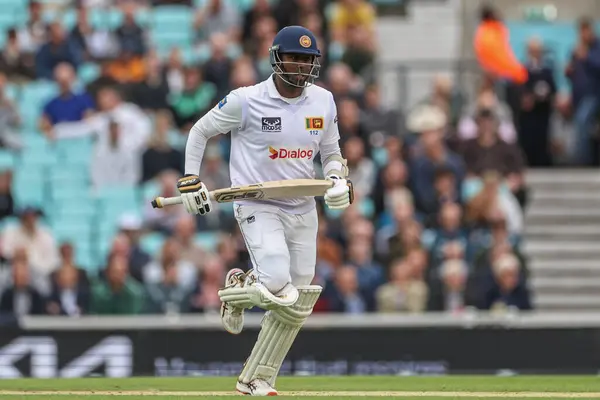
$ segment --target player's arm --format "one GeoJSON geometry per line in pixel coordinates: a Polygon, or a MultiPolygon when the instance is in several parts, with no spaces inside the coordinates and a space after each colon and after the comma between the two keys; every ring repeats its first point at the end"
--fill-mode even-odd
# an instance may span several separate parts
{"type": "Polygon", "coordinates": [[[189,133],[185,154],[185,176],[178,180],[178,188],[187,211],[192,214],[205,214],[211,210],[211,204],[207,188],[202,183],[199,176],[198,177],[204,153],[209,139],[220,134],[228,132],[241,126],[243,114],[243,100],[241,94],[234,90],[199,120],[194,124],[189,133]]]}
{"type": "Polygon", "coordinates": [[[339,133],[336,108],[332,97],[331,99],[332,117],[328,124],[327,128],[320,144],[320,148],[321,162],[323,170],[323,175],[328,179],[334,180],[335,183],[333,187],[327,191],[325,198],[326,204],[331,208],[335,208],[342,209],[348,207],[354,200],[354,195],[352,182],[347,179],[349,172],[347,165],[347,161],[342,157],[339,141],[340,137],[339,133]]]}

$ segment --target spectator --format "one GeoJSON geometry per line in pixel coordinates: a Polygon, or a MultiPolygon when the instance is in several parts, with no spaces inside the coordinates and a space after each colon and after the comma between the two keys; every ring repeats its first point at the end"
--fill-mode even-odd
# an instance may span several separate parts
{"type": "Polygon", "coordinates": [[[220,312],[221,302],[217,292],[221,289],[226,272],[223,261],[218,256],[210,256],[205,261],[201,276],[197,284],[191,299],[191,310],[194,312],[200,312],[216,314],[220,312]]]}
{"type": "Polygon", "coordinates": [[[594,31],[594,21],[585,17],[579,20],[579,41],[572,54],[570,62],[566,68],[565,73],[571,84],[572,100],[577,137],[577,159],[581,165],[592,165],[592,148],[598,146],[597,142],[592,138],[594,127],[599,109],[598,92],[600,77],[600,44],[594,31]]]}
{"type": "Polygon", "coordinates": [[[40,292],[31,285],[30,271],[27,263],[22,260],[14,260],[11,267],[12,271],[12,286],[4,290],[0,298],[0,314],[8,314],[16,316],[35,315],[40,315],[44,313],[44,300],[40,292]]]}
{"type": "Polygon", "coordinates": [[[233,66],[233,62],[227,55],[227,48],[229,44],[227,35],[220,33],[218,33],[210,37],[211,51],[211,56],[203,66],[203,72],[206,82],[212,83],[216,88],[216,93],[215,97],[220,99],[226,96],[230,90],[230,77],[232,73],[233,66]]]}
{"type": "Polygon", "coordinates": [[[398,190],[394,194],[389,196],[389,206],[390,208],[389,215],[383,216],[388,219],[383,219],[382,226],[377,233],[376,238],[376,246],[378,259],[387,261],[391,261],[390,254],[391,250],[399,251],[404,255],[404,247],[409,245],[409,243],[402,244],[402,231],[415,222],[415,217],[414,204],[411,196],[404,191],[398,190]]]}
{"type": "Polygon", "coordinates": [[[250,266],[250,264],[241,259],[236,241],[236,239],[231,235],[222,235],[217,246],[217,254],[220,258],[225,264],[225,268],[227,271],[236,268],[242,269],[243,271],[247,272],[250,266]]]}
{"type": "Polygon", "coordinates": [[[48,102],[44,107],[43,113],[40,122],[40,130],[52,137],[54,134],[54,126],[58,124],[77,122],[92,115],[95,107],[92,97],[86,92],[76,94],[73,90],[73,85],[75,81],[75,72],[72,66],[66,63],[61,63],[55,67],[54,75],[60,91],[59,95],[48,102]]]}
{"type": "Polygon", "coordinates": [[[80,6],[77,10],[77,22],[70,34],[70,39],[77,47],[84,60],[89,61],[105,60],[114,57],[119,51],[118,44],[113,34],[107,30],[97,29],[91,26],[88,16],[88,8],[80,6]]]}
{"type": "Polygon", "coordinates": [[[257,72],[259,80],[264,80],[270,77],[273,73],[273,68],[271,64],[270,53],[270,48],[273,41],[274,35],[270,35],[258,43],[258,49],[257,49],[254,61],[254,67],[257,72]]]}
{"type": "Polygon", "coordinates": [[[229,174],[229,170],[223,159],[221,147],[216,143],[210,143],[215,140],[213,138],[207,146],[204,153],[202,165],[200,171],[200,176],[203,176],[203,183],[212,188],[222,188],[230,186],[231,182],[229,174]]]}
{"type": "Polygon", "coordinates": [[[22,248],[26,249],[27,257],[33,274],[46,277],[56,268],[59,262],[59,257],[55,240],[51,232],[40,224],[38,219],[42,214],[40,210],[34,207],[26,207],[19,211],[20,223],[6,228],[3,233],[1,243],[3,256],[10,259],[14,256],[17,249],[22,248]]]}
{"type": "MultiPolygon", "coordinates": [[[[274,7],[274,13],[278,26],[277,30],[284,28],[285,26],[300,25],[307,27],[306,25],[301,23],[307,16],[316,12],[323,15],[326,2],[319,0],[293,0],[291,1],[281,1],[276,3],[274,7]]],[[[317,36],[318,31],[311,31],[317,36]]],[[[323,32],[321,33],[325,34],[328,32],[323,32]]]]}
{"type": "Polygon", "coordinates": [[[169,238],[164,242],[161,253],[159,258],[150,263],[143,271],[143,280],[146,285],[158,284],[164,280],[169,268],[174,267],[176,270],[176,280],[177,286],[184,290],[188,290],[192,288],[197,278],[198,270],[193,263],[183,259],[181,255],[181,246],[175,238],[169,238]]]}
{"type": "Polygon", "coordinates": [[[379,223],[383,226],[391,223],[391,221],[397,199],[405,199],[410,202],[414,201],[412,195],[406,187],[408,176],[406,165],[401,159],[393,159],[380,169],[373,195],[375,212],[379,217],[379,223]]]}
{"type": "Polygon", "coordinates": [[[332,279],[336,269],[342,265],[343,259],[343,251],[339,243],[338,243],[327,235],[328,225],[328,220],[320,214],[317,237],[317,251],[316,274],[315,278],[318,284],[324,285],[328,280],[332,279]]]}
{"type": "Polygon", "coordinates": [[[256,21],[253,27],[251,36],[247,37],[244,43],[245,53],[252,58],[257,58],[260,52],[264,51],[264,45],[267,44],[269,48],[273,43],[267,43],[267,40],[274,37],[277,32],[277,24],[274,18],[270,16],[265,16],[256,21]]]}
{"type": "Polygon", "coordinates": [[[154,314],[176,314],[188,311],[189,307],[188,304],[189,290],[179,284],[179,271],[175,264],[169,264],[164,266],[164,270],[160,281],[146,284],[148,294],[146,312],[154,314]]]}
{"type": "Polygon", "coordinates": [[[412,265],[404,260],[399,260],[394,262],[390,268],[391,274],[391,281],[378,288],[376,293],[377,305],[377,311],[382,312],[402,312],[419,313],[425,310],[428,291],[427,285],[421,280],[417,280],[413,278],[412,265]]]}
{"type": "Polygon", "coordinates": [[[494,264],[493,269],[495,283],[487,292],[483,304],[483,308],[487,310],[498,311],[502,311],[508,308],[515,308],[521,310],[531,310],[532,306],[527,288],[520,280],[520,264],[518,259],[513,255],[508,254],[500,257],[494,264]]]}
{"type": "Polygon", "coordinates": [[[7,96],[5,91],[6,85],[6,76],[0,71],[0,146],[5,148],[18,149],[22,149],[22,143],[21,139],[15,131],[21,123],[21,119],[14,104],[7,96]]]}
{"type": "Polygon", "coordinates": [[[451,79],[447,76],[439,74],[435,76],[433,80],[433,89],[430,97],[427,98],[422,102],[437,107],[445,113],[451,127],[456,127],[459,119],[462,106],[462,99],[459,93],[455,90],[451,79]]]}
{"type": "Polygon", "coordinates": [[[170,52],[167,60],[163,68],[162,74],[168,85],[170,95],[178,95],[183,91],[184,85],[184,68],[180,49],[176,48],[172,48],[170,52]]]}
{"type": "Polygon", "coordinates": [[[124,20],[122,25],[115,31],[121,54],[125,53],[129,53],[133,59],[137,60],[141,57],[145,55],[147,50],[144,30],[138,25],[135,19],[135,7],[129,3],[124,9],[124,20]]]}
{"type": "Polygon", "coordinates": [[[422,226],[416,221],[412,219],[409,219],[403,224],[402,229],[397,230],[395,234],[388,239],[387,248],[387,259],[389,265],[389,260],[392,260],[405,257],[412,251],[421,248],[422,226]]]}
{"type": "Polygon", "coordinates": [[[226,33],[231,41],[238,42],[241,37],[241,17],[237,8],[232,5],[228,0],[209,0],[205,6],[197,11],[194,22],[194,27],[198,32],[198,38],[201,40],[206,40],[216,33],[226,33]]]}
{"type": "MultiPolygon", "coordinates": [[[[152,208],[148,201],[145,206],[146,208],[144,212],[145,225],[146,225],[148,229],[168,234],[172,233],[175,226],[180,217],[187,214],[182,207],[167,207],[160,209],[152,208]]],[[[177,181],[180,176],[178,172],[170,171],[165,171],[159,175],[158,180],[160,187],[159,196],[166,197],[177,196],[176,187],[177,181]]]]}
{"type": "Polygon", "coordinates": [[[543,56],[544,50],[542,43],[536,39],[531,39],[528,44],[528,60],[526,64],[528,72],[528,79],[523,88],[520,114],[518,118],[518,135],[519,143],[524,152],[529,167],[548,167],[552,165],[550,134],[550,123],[556,88],[553,69],[549,66],[544,64],[543,56]]]}
{"type": "Polygon", "coordinates": [[[271,6],[268,0],[258,0],[254,2],[253,7],[248,10],[244,16],[244,19],[242,32],[242,36],[247,42],[252,36],[254,27],[259,20],[264,17],[270,17],[272,14],[271,6]]]}
{"type": "Polygon", "coordinates": [[[338,105],[338,114],[339,118],[338,123],[338,127],[340,135],[340,145],[343,146],[348,139],[352,137],[358,137],[363,143],[365,154],[372,155],[372,148],[369,138],[369,134],[364,125],[360,120],[360,111],[357,103],[353,100],[349,98],[344,98],[338,105]]]}
{"type": "Polygon", "coordinates": [[[0,220],[14,215],[14,201],[12,193],[12,171],[6,170],[1,172],[0,173],[0,220]]]}
{"type": "Polygon", "coordinates": [[[451,170],[456,179],[457,191],[459,191],[465,173],[463,162],[459,156],[449,150],[443,142],[443,133],[447,122],[444,113],[435,106],[424,105],[417,109],[409,116],[408,127],[410,131],[420,133],[420,137],[411,157],[409,168],[410,174],[410,186],[413,193],[417,210],[426,215],[436,212],[437,200],[435,193],[435,172],[440,168],[451,170]]]}
{"type": "Polygon", "coordinates": [[[509,189],[517,198],[522,206],[524,206],[526,199],[524,176],[525,163],[522,151],[516,144],[510,144],[500,140],[498,133],[498,117],[490,110],[483,109],[479,112],[477,117],[478,131],[477,137],[469,140],[464,143],[463,150],[463,156],[467,169],[467,173],[471,176],[481,176],[484,171],[496,171],[501,177],[505,179],[509,189]]]}
{"type": "Polygon", "coordinates": [[[106,279],[93,282],[91,288],[91,294],[90,313],[104,315],[129,315],[140,314],[143,310],[146,295],[143,286],[132,278],[129,274],[129,267],[127,258],[121,255],[115,254],[110,257],[105,273],[106,279]]]}
{"type": "Polygon", "coordinates": [[[154,112],[162,110],[166,110],[170,107],[168,103],[169,89],[168,83],[161,71],[161,67],[160,60],[156,54],[151,54],[147,56],[145,61],[146,65],[145,69],[147,73],[146,79],[132,87],[132,102],[147,111],[154,112]]]}
{"type": "Polygon", "coordinates": [[[358,281],[356,268],[349,266],[343,266],[336,271],[334,281],[327,285],[324,295],[327,297],[328,310],[332,312],[340,312],[350,314],[361,314],[367,312],[367,303],[360,291],[358,281]]]}
{"type": "Polygon", "coordinates": [[[113,243],[113,252],[119,252],[128,258],[130,270],[130,275],[140,283],[143,279],[142,272],[151,261],[151,256],[140,246],[140,238],[143,234],[142,227],[142,220],[135,214],[124,214],[120,217],[118,226],[120,234],[115,239],[113,243]]]}
{"type": "Polygon", "coordinates": [[[442,206],[439,215],[439,227],[425,232],[423,241],[430,252],[432,260],[432,266],[436,269],[443,261],[455,257],[451,256],[456,253],[454,249],[457,244],[459,247],[459,255],[464,255],[464,251],[467,246],[468,237],[466,232],[462,228],[461,224],[462,220],[462,210],[458,204],[454,203],[447,203],[442,206]]]}
{"type": "Polygon", "coordinates": [[[350,172],[348,178],[352,181],[354,188],[354,192],[357,199],[361,199],[370,196],[375,182],[376,168],[372,160],[366,157],[364,153],[364,148],[363,141],[358,137],[352,137],[345,141],[342,152],[347,160],[348,167],[350,172]]]}
{"type": "Polygon", "coordinates": [[[108,75],[115,80],[121,85],[133,85],[142,83],[146,79],[147,73],[145,59],[126,49],[122,49],[114,60],[110,61],[107,67],[108,75]]]}
{"type": "Polygon", "coordinates": [[[7,31],[7,41],[0,55],[0,72],[4,73],[13,81],[29,80],[34,79],[36,74],[35,71],[34,58],[33,54],[25,54],[15,28],[12,28],[7,31]]]}
{"type": "Polygon", "coordinates": [[[366,87],[364,97],[364,109],[363,111],[365,123],[365,127],[371,134],[371,140],[375,147],[383,147],[386,139],[390,137],[394,137],[403,136],[404,133],[401,128],[404,124],[403,117],[400,111],[382,105],[380,87],[374,83],[366,87]]]}
{"type": "Polygon", "coordinates": [[[344,44],[348,43],[348,38],[347,33],[349,29],[359,27],[363,29],[368,37],[374,35],[376,13],[372,4],[364,0],[341,0],[335,4],[331,23],[332,25],[332,36],[334,41],[344,44]]]}
{"type": "Polygon", "coordinates": [[[238,59],[236,63],[232,72],[230,81],[232,89],[236,89],[241,87],[250,86],[254,85],[258,83],[258,78],[254,68],[251,63],[247,63],[242,60],[238,59]]]}
{"type": "Polygon", "coordinates": [[[109,68],[111,63],[104,61],[100,63],[100,76],[91,82],[86,86],[86,90],[94,100],[96,103],[98,100],[98,95],[101,90],[105,88],[116,87],[118,84],[117,80],[111,77],[109,68]]]}
{"type": "Polygon", "coordinates": [[[38,79],[45,79],[52,80],[55,69],[60,63],[68,63],[76,70],[81,62],[81,56],[77,47],[72,41],[68,40],[61,25],[55,22],[49,26],[49,40],[39,48],[35,58],[36,74],[38,79]]]}
{"type": "Polygon", "coordinates": [[[186,214],[180,217],[176,223],[172,238],[179,244],[179,255],[181,260],[194,265],[197,269],[201,270],[203,267],[203,262],[206,257],[205,251],[195,242],[196,227],[196,220],[194,216],[186,214]]]}
{"type": "Polygon", "coordinates": [[[184,73],[184,90],[180,94],[172,96],[171,106],[176,126],[185,131],[189,130],[202,114],[209,110],[213,105],[216,99],[216,88],[212,83],[204,82],[203,77],[200,71],[194,68],[187,68],[184,73]]]}
{"type": "Polygon", "coordinates": [[[35,54],[43,44],[46,38],[49,28],[42,18],[42,4],[37,1],[30,1],[28,7],[28,16],[29,18],[24,27],[18,31],[18,41],[23,52],[30,55],[35,54]]]}
{"type": "Polygon", "coordinates": [[[341,106],[341,102],[346,98],[350,98],[358,102],[360,96],[356,92],[356,86],[355,79],[350,68],[345,63],[335,63],[328,68],[327,75],[327,80],[326,80],[328,88],[332,93],[335,101],[339,108],[341,106]]]}
{"type": "Polygon", "coordinates": [[[568,166],[577,164],[576,156],[576,133],[573,124],[573,112],[570,95],[563,93],[558,93],[555,99],[555,104],[551,119],[551,140],[552,156],[554,165],[568,166]]]}
{"type": "Polygon", "coordinates": [[[465,187],[463,193],[467,205],[466,212],[466,217],[467,221],[475,226],[484,227],[488,226],[490,218],[494,213],[501,213],[507,221],[508,230],[512,234],[518,235],[522,232],[523,226],[523,214],[518,202],[506,186],[503,186],[501,178],[496,172],[492,171],[485,174],[481,180],[477,179],[471,179],[465,183],[465,187]]]}
{"type": "Polygon", "coordinates": [[[142,165],[141,161],[142,153],[151,134],[151,122],[147,115],[134,104],[124,102],[119,92],[112,88],[104,88],[98,94],[98,107],[100,112],[85,122],[75,127],[55,127],[53,134],[58,138],[94,135],[98,138],[92,162],[92,174],[91,179],[95,189],[113,185],[135,185],[141,180],[142,172],[142,165]]]}
{"type": "Polygon", "coordinates": [[[369,81],[373,81],[376,79],[375,72],[372,67],[375,60],[375,56],[377,43],[373,39],[368,30],[363,27],[356,26],[347,30],[347,41],[341,61],[348,65],[354,74],[363,76],[369,81]]]}
{"type": "Polygon", "coordinates": [[[71,244],[66,243],[61,245],[60,252],[62,260],[61,265],[52,275],[52,291],[48,299],[46,306],[46,312],[50,315],[55,315],[78,316],[88,313],[90,297],[90,284],[85,271],[76,267],[74,260],[73,248],[71,244]]]}
{"type": "Polygon", "coordinates": [[[489,110],[490,114],[495,115],[498,124],[497,128],[497,132],[500,138],[505,142],[510,143],[514,143],[517,138],[516,130],[514,124],[513,116],[509,107],[506,103],[500,101],[497,96],[491,88],[484,88],[478,96],[476,101],[467,107],[465,112],[459,122],[458,131],[459,138],[462,140],[469,140],[477,137],[478,129],[478,118],[482,110],[489,110]]]}
{"type": "Polygon", "coordinates": [[[359,240],[354,240],[349,243],[348,254],[348,264],[356,267],[356,272],[358,280],[359,289],[367,306],[367,311],[371,311],[375,309],[375,292],[378,287],[384,283],[385,278],[384,269],[380,264],[373,260],[372,247],[369,241],[359,240]]]}
{"type": "Polygon", "coordinates": [[[142,159],[142,181],[145,182],[155,178],[162,172],[168,170],[178,171],[183,176],[184,157],[183,153],[176,149],[172,148],[169,144],[168,136],[170,132],[171,124],[171,114],[167,111],[161,111],[156,114],[155,121],[155,133],[151,138],[147,148],[143,154],[142,159]]]}
{"type": "Polygon", "coordinates": [[[451,313],[460,313],[464,311],[466,307],[473,307],[476,303],[473,290],[472,283],[469,279],[469,268],[463,260],[448,260],[443,263],[440,268],[440,279],[433,280],[430,286],[430,293],[427,306],[427,310],[436,312],[445,311],[451,313]]]}

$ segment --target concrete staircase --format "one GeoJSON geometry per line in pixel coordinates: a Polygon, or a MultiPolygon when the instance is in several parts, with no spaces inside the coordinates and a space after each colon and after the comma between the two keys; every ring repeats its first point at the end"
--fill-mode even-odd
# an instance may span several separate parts
{"type": "Polygon", "coordinates": [[[539,310],[574,310],[585,311],[600,310],[600,170],[579,171],[575,170],[539,170],[528,173],[527,182],[531,189],[529,206],[526,212],[525,239],[524,251],[529,256],[529,265],[532,275],[531,283],[534,294],[534,304],[539,310]]]}

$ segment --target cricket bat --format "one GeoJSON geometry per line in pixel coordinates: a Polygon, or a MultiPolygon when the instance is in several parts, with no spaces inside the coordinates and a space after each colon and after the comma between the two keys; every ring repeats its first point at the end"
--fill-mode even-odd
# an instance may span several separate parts
{"type": "MultiPolygon", "coordinates": [[[[319,179],[295,179],[291,180],[270,181],[243,186],[224,188],[211,191],[209,193],[211,200],[220,203],[226,203],[238,200],[258,200],[278,198],[289,198],[309,196],[323,196],[327,190],[333,186],[333,182],[329,180],[319,179]]],[[[182,198],[178,196],[176,197],[158,197],[151,201],[153,208],[163,208],[171,205],[182,204],[182,198]]]]}

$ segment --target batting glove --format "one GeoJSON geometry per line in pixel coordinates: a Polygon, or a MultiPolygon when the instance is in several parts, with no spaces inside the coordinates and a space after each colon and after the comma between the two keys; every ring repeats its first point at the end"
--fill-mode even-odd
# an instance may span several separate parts
{"type": "Polygon", "coordinates": [[[324,198],[327,205],[330,209],[345,209],[353,202],[354,198],[353,186],[351,180],[343,179],[335,175],[329,175],[326,179],[333,181],[334,185],[326,191],[324,198]]]}
{"type": "Polygon", "coordinates": [[[178,180],[177,187],[181,195],[182,201],[188,213],[195,215],[199,214],[204,215],[211,211],[212,207],[209,193],[205,185],[204,186],[197,175],[190,175],[188,174],[178,180]]]}

